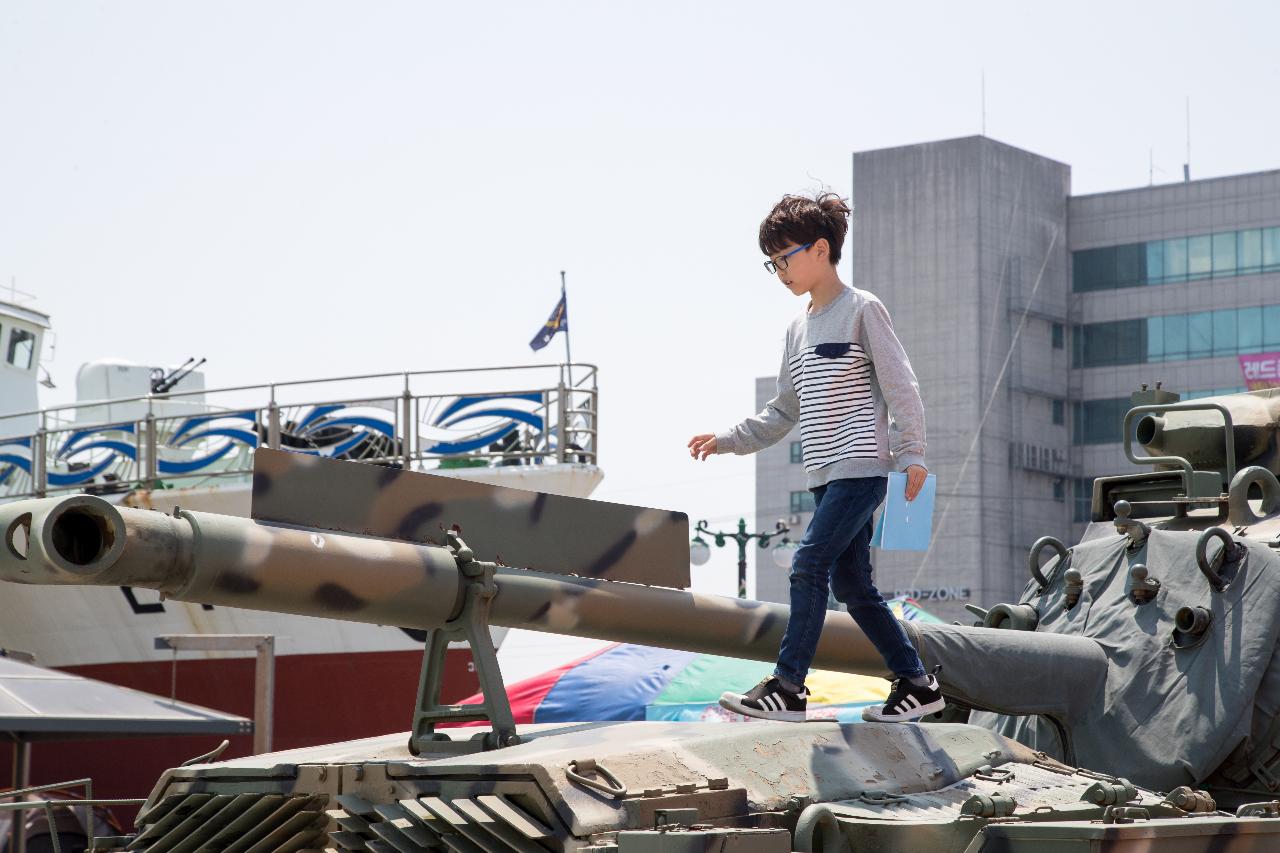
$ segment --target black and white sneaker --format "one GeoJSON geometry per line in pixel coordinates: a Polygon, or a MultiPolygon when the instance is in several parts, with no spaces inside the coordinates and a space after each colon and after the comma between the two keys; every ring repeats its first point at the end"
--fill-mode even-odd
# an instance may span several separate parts
{"type": "Polygon", "coordinates": [[[926,686],[917,686],[905,679],[895,680],[887,700],[882,708],[869,707],[863,710],[863,720],[874,722],[907,722],[942,710],[946,704],[934,674],[929,674],[926,686]]]}
{"type": "Polygon", "coordinates": [[[798,695],[786,689],[775,676],[769,676],[745,694],[729,692],[724,693],[718,703],[726,709],[748,716],[771,720],[800,722],[806,720],[807,710],[807,702],[810,692],[803,687],[798,695]]]}

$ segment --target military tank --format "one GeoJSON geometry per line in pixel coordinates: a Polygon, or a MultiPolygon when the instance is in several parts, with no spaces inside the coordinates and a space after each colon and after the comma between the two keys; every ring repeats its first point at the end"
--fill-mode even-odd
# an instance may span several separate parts
{"type": "MultiPolygon", "coordinates": [[[[111,843],[139,851],[617,851],[950,851],[970,853],[1053,850],[1256,851],[1280,849],[1280,666],[1274,661],[1280,632],[1280,395],[1264,392],[1182,402],[1166,391],[1142,391],[1124,421],[1126,454],[1145,471],[1097,479],[1087,534],[1071,547],[1046,536],[1031,547],[1028,584],[1019,600],[976,610],[978,625],[903,624],[927,666],[940,664],[949,717],[917,724],[755,723],[744,725],[645,722],[514,726],[487,631],[491,623],[772,661],[788,616],[783,606],[688,592],[688,521],[682,514],[525,493],[330,460],[259,451],[252,520],[176,510],[173,515],[115,507],[94,496],[37,499],[0,507],[0,578],[20,583],[142,585],[179,600],[404,626],[428,631],[412,730],[401,735],[176,768],[160,778],[138,819],[138,834],[111,843]],[[484,699],[473,706],[438,703],[443,649],[453,638],[470,640],[484,699]]],[[[814,665],[828,669],[885,676],[880,657],[846,614],[829,613],[814,665]]]]}

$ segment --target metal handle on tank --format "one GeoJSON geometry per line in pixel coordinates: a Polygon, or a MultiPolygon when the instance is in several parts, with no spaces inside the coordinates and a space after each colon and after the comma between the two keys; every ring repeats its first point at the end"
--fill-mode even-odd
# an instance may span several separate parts
{"type": "Polygon", "coordinates": [[[627,796],[628,790],[607,768],[592,759],[582,759],[580,760],[571,760],[565,770],[566,775],[569,780],[584,787],[594,790],[616,799],[621,799],[627,796]],[[602,778],[604,782],[585,777],[582,772],[593,773],[602,778]]]}
{"type": "Polygon", "coordinates": [[[818,850],[824,853],[849,853],[850,847],[841,829],[838,818],[828,804],[810,804],[798,817],[793,838],[793,848],[802,853],[818,850]]]}
{"type": "Polygon", "coordinates": [[[1058,553],[1060,566],[1066,560],[1070,553],[1066,546],[1057,538],[1050,536],[1044,536],[1037,540],[1032,546],[1029,553],[1028,563],[1030,573],[1042,589],[1048,587],[1050,583],[1042,571],[1039,559],[1040,554],[1046,547],[1051,547],[1058,553]]]}
{"type": "Polygon", "coordinates": [[[1230,522],[1235,525],[1246,526],[1260,522],[1266,517],[1280,510],[1280,481],[1269,469],[1258,466],[1251,466],[1239,470],[1230,482],[1228,490],[1228,506],[1230,522]],[[1262,517],[1254,513],[1249,503],[1249,492],[1254,484],[1259,485],[1262,495],[1262,517]]]}
{"type": "Polygon", "coordinates": [[[1217,538],[1222,540],[1223,548],[1220,555],[1225,559],[1237,545],[1229,533],[1221,527],[1213,527],[1204,531],[1197,540],[1196,549],[1196,558],[1199,569],[1206,578],[1214,590],[1220,592],[1226,588],[1226,584],[1213,566],[1211,566],[1207,556],[1207,547],[1210,539],[1217,538]]]}

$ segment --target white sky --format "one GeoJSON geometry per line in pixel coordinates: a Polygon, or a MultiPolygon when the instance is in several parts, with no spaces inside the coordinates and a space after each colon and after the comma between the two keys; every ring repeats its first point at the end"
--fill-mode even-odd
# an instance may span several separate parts
{"type": "MultiPolygon", "coordinates": [[[[829,187],[849,193],[851,151],[975,134],[981,129],[980,79],[985,70],[987,134],[1072,165],[1075,193],[1146,185],[1151,151],[1158,183],[1179,179],[1185,152],[1185,97],[1191,96],[1193,177],[1280,168],[1280,3],[918,3],[599,2],[595,3],[67,2],[8,0],[0,10],[0,280],[36,294],[59,334],[50,403],[69,401],[80,362],[109,355],[152,364],[206,355],[211,386],[381,371],[542,362],[526,346],[558,298],[558,270],[568,270],[573,355],[601,367],[602,485],[599,498],[675,508],[728,525],[754,511],[750,457],[694,464],[683,449],[691,433],[725,428],[753,410],[753,378],[776,371],[782,329],[801,305],[762,271],[755,239],[758,222],[781,193],[829,187]]],[[[735,555],[725,548],[702,570],[698,587],[732,594],[735,555]]]]}

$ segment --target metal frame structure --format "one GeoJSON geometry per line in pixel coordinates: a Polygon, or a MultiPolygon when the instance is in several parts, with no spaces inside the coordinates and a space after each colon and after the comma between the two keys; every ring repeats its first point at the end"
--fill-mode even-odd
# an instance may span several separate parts
{"type": "Polygon", "coordinates": [[[41,426],[32,434],[0,438],[0,500],[82,491],[102,493],[201,483],[213,478],[249,478],[253,468],[253,451],[261,446],[419,470],[470,465],[596,464],[599,443],[597,367],[589,364],[554,364],[360,375],[78,402],[34,411],[4,414],[2,419],[36,417],[41,426]],[[465,377],[475,384],[466,392],[429,390],[444,380],[465,377]],[[123,420],[109,418],[112,409],[124,408],[139,415],[123,420]],[[85,422],[84,412],[104,411],[104,420],[85,422]]]}
{"type": "Polygon", "coordinates": [[[58,836],[55,809],[85,807],[86,813],[83,823],[88,840],[87,849],[96,849],[96,838],[93,808],[100,806],[139,806],[145,804],[146,799],[95,799],[92,795],[92,780],[87,778],[15,789],[0,793],[0,798],[24,797],[31,794],[83,786],[86,798],[75,800],[41,800],[0,803],[0,812],[16,812],[11,829],[11,850],[15,853],[26,853],[26,820],[23,812],[34,809],[42,809],[45,813],[47,823],[50,829],[50,839],[54,853],[61,853],[61,845],[58,836]]]}
{"type": "Polygon", "coordinates": [[[253,748],[254,754],[263,754],[272,751],[273,733],[275,676],[275,635],[227,634],[186,634],[155,637],[155,649],[170,649],[174,651],[175,683],[176,687],[176,655],[178,651],[254,651],[256,655],[254,681],[253,748]]]}

